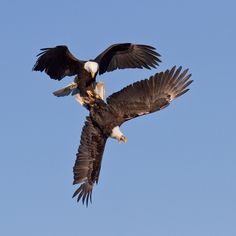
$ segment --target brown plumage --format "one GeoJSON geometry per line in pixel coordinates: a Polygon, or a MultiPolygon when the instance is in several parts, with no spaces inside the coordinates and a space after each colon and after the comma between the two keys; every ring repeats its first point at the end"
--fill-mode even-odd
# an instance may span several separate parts
{"type": "Polygon", "coordinates": [[[133,68],[142,68],[151,69],[151,67],[155,68],[160,62],[160,55],[155,50],[155,48],[148,45],[142,45],[127,43],[123,43],[121,44],[116,44],[112,45],[96,57],[95,59],[86,61],[77,59],[69,50],[66,45],[60,45],[53,48],[43,48],[41,53],[37,54],[38,58],[33,68],[34,71],[39,71],[47,73],[52,79],[59,80],[63,79],[66,76],[72,76],[76,75],[73,86],[68,86],[55,92],[54,95],[59,96],[63,96],[68,95],[77,88],[82,96],[86,96],[86,90],[92,90],[91,84],[96,81],[96,77],[97,73],[101,74],[118,69],[133,68]]]}
{"type": "MultiPolygon", "coordinates": [[[[76,161],[73,169],[74,173],[74,185],[79,183],[82,185],[74,193],[73,197],[78,196],[77,200],[82,199],[82,202],[88,204],[90,198],[90,201],[94,182],[97,183],[99,176],[103,154],[107,138],[111,135],[115,127],[119,127],[125,122],[136,117],[144,115],[158,111],[168,106],[171,102],[171,101],[187,92],[189,90],[188,86],[193,82],[190,80],[191,74],[187,74],[188,70],[181,72],[182,68],[180,66],[177,70],[174,66],[171,70],[167,70],[164,72],[158,73],[148,79],[140,81],[128,86],[107,98],[107,103],[100,99],[97,99],[94,105],[89,108],[90,114],[86,121],[82,132],[80,144],[76,157],[76,161]]],[[[118,135],[116,138],[119,139],[118,135]]]]}

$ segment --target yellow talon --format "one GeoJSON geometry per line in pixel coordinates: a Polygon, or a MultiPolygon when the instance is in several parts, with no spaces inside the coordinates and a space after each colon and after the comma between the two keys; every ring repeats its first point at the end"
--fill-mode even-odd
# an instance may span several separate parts
{"type": "Polygon", "coordinates": [[[102,98],[97,94],[91,90],[88,90],[86,91],[88,96],[89,96],[90,99],[101,99],[102,101],[102,98]]]}
{"type": "Polygon", "coordinates": [[[87,94],[90,98],[94,98],[94,93],[90,90],[85,91],[87,92],[87,94]]]}
{"type": "Polygon", "coordinates": [[[119,144],[121,140],[122,141],[124,142],[124,145],[127,141],[126,137],[123,135],[122,135],[119,140],[118,142],[119,144]]]}
{"type": "Polygon", "coordinates": [[[97,94],[95,94],[96,99],[101,99],[102,101],[102,98],[97,94]]]}

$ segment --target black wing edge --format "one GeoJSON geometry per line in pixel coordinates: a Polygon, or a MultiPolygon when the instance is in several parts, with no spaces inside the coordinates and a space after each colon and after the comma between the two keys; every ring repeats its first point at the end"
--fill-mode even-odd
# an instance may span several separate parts
{"type": "Polygon", "coordinates": [[[66,45],[59,45],[57,46],[48,48],[44,48],[40,49],[42,51],[37,55],[37,59],[32,69],[33,71],[37,71],[44,72],[52,79],[56,80],[60,80],[62,79],[66,76],[70,76],[74,75],[78,72],[79,68],[78,63],[80,63],[80,61],[71,53],[66,45]]]}
{"type": "Polygon", "coordinates": [[[85,124],[82,131],[80,143],[78,151],[76,155],[76,160],[73,168],[74,178],[73,185],[81,184],[77,190],[73,193],[73,198],[77,196],[77,203],[82,199],[82,203],[87,205],[88,207],[89,201],[92,202],[92,192],[94,183],[98,183],[99,176],[102,160],[104,150],[107,138],[103,134],[99,128],[94,125],[91,118],[87,115],[85,124]]]}
{"type": "MultiPolygon", "coordinates": [[[[50,53],[54,51],[55,51],[55,49],[59,48],[65,50],[65,51],[69,49],[68,48],[66,45],[60,45],[55,47],[41,48],[40,51],[42,51],[35,56],[38,58],[32,69],[32,71],[38,71],[43,72],[45,69],[45,63],[42,59],[42,55],[43,56],[48,53],[50,53]]],[[[50,56],[51,58],[51,55],[50,56]]]]}
{"type": "Polygon", "coordinates": [[[86,182],[82,184],[81,185],[74,193],[72,197],[73,198],[77,196],[78,194],[77,201],[78,203],[82,198],[82,203],[87,205],[85,206],[88,207],[89,202],[92,203],[92,196],[93,184],[91,184],[87,182],[86,182]]]}
{"type": "Polygon", "coordinates": [[[192,74],[187,74],[189,69],[185,69],[181,74],[182,66],[179,66],[176,71],[176,66],[171,67],[173,68],[167,70],[163,72],[159,72],[147,79],[141,80],[127,86],[119,91],[114,93],[107,98],[107,104],[112,105],[121,101],[128,101],[131,99],[135,101],[143,99],[150,100],[151,98],[155,99],[154,95],[158,96],[162,93],[165,93],[171,95],[171,100],[172,100],[184,94],[189,90],[188,86],[193,82],[193,80],[189,80],[192,74]]]}
{"type": "Polygon", "coordinates": [[[177,70],[175,65],[172,69],[168,70],[165,71],[162,76],[162,80],[163,80],[162,84],[163,88],[167,94],[168,93],[171,97],[171,101],[181,96],[187,92],[189,91],[189,85],[194,81],[189,78],[193,75],[191,74],[192,73],[188,74],[189,69],[185,69],[182,73],[182,66],[179,66],[177,70]]]}
{"type": "Polygon", "coordinates": [[[147,69],[156,68],[161,62],[160,58],[161,56],[157,51],[156,53],[156,48],[149,45],[139,44],[125,43],[116,44],[112,45],[94,59],[99,65],[99,73],[100,75],[106,72],[109,72],[118,69],[133,68],[137,68],[141,69],[145,68],[147,69]]]}
{"type": "Polygon", "coordinates": [[[113,94],[107,98],[107,103],[120,113],[122,113],[123,119],[121,123],[130,119],[140,116],[155,112],[165,108],[175,99],[180,96],[184,94],[189,90],[188,86],[194,81],[190,80],[191,74],[187,74],[188,72],[188,68],[181,73],[182,69],[181,65],[176,71],[176,65],[171,69],[163,72],[157,73],[148,79],[142,80],[134,83],[113,94]]]}

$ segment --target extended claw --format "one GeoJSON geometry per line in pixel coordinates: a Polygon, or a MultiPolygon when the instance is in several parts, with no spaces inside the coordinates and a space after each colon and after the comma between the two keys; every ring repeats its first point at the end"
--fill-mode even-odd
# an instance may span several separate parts
{"type": "Polygon", "coordinates": [[[89,97],[89,98],[93,98],[96,97],[96,96],[93,91],[89,90],[86,91],[86,92],[89,97]]]}
{"type": "Polygon", "coordinates": [[[121,140],[122,142],[123,140],[124,144],[128,141],[127,140],[126,138],[123,134],[118,141],[119,144],[121,140]]]}
{"type": "Polygon", "coordinates": [[[99,99],[104,100],[97,94],[95,94],[96,99],[99,99]]]}
{"type": "Polygon", "coordinates": [[[90,105],[94,102],[94,98],[90,97],[83,97],[84,101],[84,103],[90,105]]]}

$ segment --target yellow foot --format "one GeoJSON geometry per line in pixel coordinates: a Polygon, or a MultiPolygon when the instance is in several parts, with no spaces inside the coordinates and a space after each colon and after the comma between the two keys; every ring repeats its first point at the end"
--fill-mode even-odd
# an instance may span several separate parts
{"type": "Polygon", "coordinates": [[[95,99],[92,97],[83,97],[84,104],[89,105],[91,107],[95,106],[94,105],[95,99]]]}
{"type": "Polygon", "coordinates": [[[127,140],[126,138],[123,134],[118,141],[119,144],[121,140],[122,142],[123,140],[124,144],[128,141],[127,140]]]}
{"type": "Polygon", "coordinates": [[[95,94],[96,99],[101,99],[102,101],[102,98],[97,94],[95,94]]]}
{"type": "Polygon", "coordinates": [[[90,100],[96,101],[94,100],[98,99],[101,100],[99,99],[103,100],[100,95],[99,95],[93,91],[91,90],[87,90],[86,92],[90,100]]]}
{"type": "Polygon", "coordinates": [[[89,98],[93,98],[96,97],[96,96],[92,90],[87,90],[86,92],[89,97],[89,98]]]}
{"type": "Polygon", "coordinates": [[[75,97],[76,101],[82,105],[83,107],[85,105],[85,101],[84,101],[83,97],[82,97],[78,94],[76,94],[75,97]]]}

